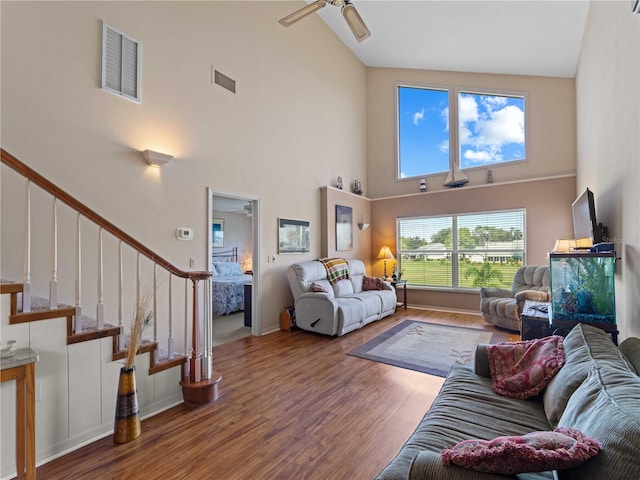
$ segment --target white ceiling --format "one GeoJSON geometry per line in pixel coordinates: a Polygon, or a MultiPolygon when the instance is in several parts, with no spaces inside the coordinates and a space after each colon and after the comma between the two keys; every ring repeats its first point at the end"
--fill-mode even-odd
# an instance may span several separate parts
{"type": "MultiPolygon", "coordinates": [[[[353,0],[353,3],[371,32],[371,37],[358,44],[348,27],[338,7],[328,5],[317,13],[366,66],[471,72],[569,77],[575,76],[590,0],[499,0],[495,1],[477,0],[353,0]]],[[[304,28],[306,18],[290,28],[304,28]]],[[[292,12],[301,4],[291,2],[292,12]]]]}
{"type": "Polygon", "coordinates": [[[237,198],[233,197],[229,197],[217,195],[213,195],[213,210],[222,212],[231,213],[241,213],[245,214],[249,211],[245,208],[252,203],[250,200],[237,198]]]}

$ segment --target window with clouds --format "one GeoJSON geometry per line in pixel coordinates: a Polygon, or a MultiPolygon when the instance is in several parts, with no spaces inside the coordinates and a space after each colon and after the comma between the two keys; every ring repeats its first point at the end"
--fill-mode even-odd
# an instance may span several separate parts
{"type": "Polygon", "coordinates": [[[448,172],[452,162],[456,162],[462,169],[489,166],[526,159],[525,138],[525,95],[497,92],[458,91],[456,95],[450,95],[449,89],[443,88],[408,85],[397,85],[397,178],[402,179],[448,172]],[[457,136],[450,135],[451,131],[457,132],[457,136]],[[457,113],[450,116],[450,111],[457,113]]]}
{"type": "Polygon", "coordinates": [[[458,97],[459,155],[461,169],[525,159],[525,101],[524,96],[491,95],[465,92],[459,92],[458,97]]]}

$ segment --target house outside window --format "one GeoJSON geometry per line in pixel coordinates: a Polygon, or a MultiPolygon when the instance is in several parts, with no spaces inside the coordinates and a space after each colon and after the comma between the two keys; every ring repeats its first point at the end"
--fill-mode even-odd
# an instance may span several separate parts
{"type": "Polygon", "coordinates": [[[403,218],[397,219],[397,237],[398,268],[409,285],[450,289],[476,289],[482,286],[490,286],[510,288],[517,268],[525,264],[526,239],[525,224],[525,209],[455,215],[403,218]]]}
{"type": "Polygon", "coordinates": [[[495,91],[477,91],[470,89],[457,89],[453,95],[447,87],[434,87],[411,85],[397,85],[397,180],[448,172],[451,164],[455,162],[462,169],[492,166],[526,159],[526,94],[495,91]]]}

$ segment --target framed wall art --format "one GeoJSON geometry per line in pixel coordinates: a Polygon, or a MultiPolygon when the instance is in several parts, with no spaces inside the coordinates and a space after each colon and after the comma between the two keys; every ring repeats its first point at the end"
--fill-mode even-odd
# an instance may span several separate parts
{"type": "Polygon", "coordinates": [[[307,221],[278,218],[278,254],[310,253],[310,223],[307,221]]]}
{"type": "Polygon", "coordinates": [[[348,251],[353,250],[353,214],[352,207],[336,205],[336,251],[348,251]]]}
{"type": "Polygon", "coordinates": [[[218,219],[212,219],[212,247],[216,248],[219,247],[224,247],[224,220],[218,219]]]}

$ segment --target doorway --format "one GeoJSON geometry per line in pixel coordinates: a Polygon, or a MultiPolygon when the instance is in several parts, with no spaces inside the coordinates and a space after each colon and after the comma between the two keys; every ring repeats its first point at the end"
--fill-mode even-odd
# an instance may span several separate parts
{"type": "Polygon", "coordinates": [[[213,345],[216,346],[240,338],[251,335],[257,336],[261,334],[260,312],[258,307],[260,270],[259,265],[259,199],[255,196],[216,191],[208,187],[207,230],[207,249],[211,272],[215,271],[212,280],[213,345]]]}

